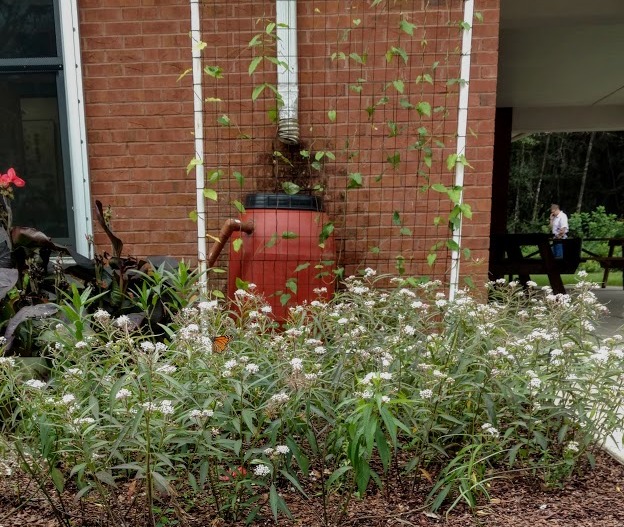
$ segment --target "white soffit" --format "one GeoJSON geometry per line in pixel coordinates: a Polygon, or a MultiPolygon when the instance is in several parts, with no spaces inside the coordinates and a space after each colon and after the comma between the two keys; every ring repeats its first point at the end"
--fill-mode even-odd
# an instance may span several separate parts
{"type": "Polygon", "coordinates": [[[501,0],[501,24],[497,107],[514,107],[513,133],[536,131],[624,130],[624,66],[621,61],[624,56],[624,0],[501,0]]]}

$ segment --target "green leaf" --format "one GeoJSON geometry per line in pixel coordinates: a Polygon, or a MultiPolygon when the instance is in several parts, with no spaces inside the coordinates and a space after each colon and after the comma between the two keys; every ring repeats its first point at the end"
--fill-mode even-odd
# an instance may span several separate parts
{"type": "Polygon", "coordinates": [[[321,232],[319,236],[319,243],[322,244],[329,238],[334,231],[334,224],[331,222],[327,222],[329,223],[324,224],[322,228],[321,232]]]}
{"type": "Polygon", "coordinates": [[[204,68],[204,72],[208,75],[214,78],[219,79],[223,77],[223,71],[221,67],[217,66],[207,66],[204,68]]]}
{"type": "Polygon", "coordinates": [[[215,183],[216,182],[221,178],[223,174],[223,170],[221,169],[213,169],[208,172],[207,176],[207,180],[211,183],[215,183]]]}
{"type": "Polygon", "coordinates": [[[393,153],[395,154],[390,155],[387,157],[387,161],[391,164],[393,169],[395,169],[399,166],[401,158],[400,157],[400,153],[398,152],[393,153]]]}
{"type": "Polygon", "coordinates": [[[296,278],[289,278],[286,282],[286,288],[293,292],[295,294],[297,294],[297,282],[296,278]]]}
{"type": "Polygon", "coordinates": [[[225,297],[224,293],[222,291],[218,290],[213,290],[211,293],[213,297],[224,299],[225,297]]]}
{"type": "Polygon", "coordinates": [[[361,22],[361,19],[353,19],[353,21],[352,21],[355,26],[359,26],[361,22]]]}
{"type": "Polygon", "coordinates": [[[277,522],[278,515],[278,511],[279,497],[274,483],[272,483],[270,487],[270,491],[269,498],[270,506],[275,522],[277,522]]]}
{"type": "Polygon", "coordinates": [[[278,238],[278,237],[277,233],[273,233],[273,234],[269,240],[265,243],[265,247],[268,248],[274,247],[277,242],[278,238]]]}
{"type": "Polygon", "coordinates": [[[383,432],[378,425],[375,434],[375,441],[377,448],[378,453],[385,471],[387,471],[390,463],[391,457],[391,453],[385,436],[383,432]]]}
{"type": "Polygon", "coordinates": [[[225,115],[221,115],[217,120],[217,122],[223,126],[229,126],[231,125],[231,121],[228,115],[223,114],[225,115]]]}
{"type": "Polygon", "coordinates": [[[212,189],[204,189],[203,192],[204,197],[211,200],[216,201],[217,201],[218,196],[216,191],[212,189]]]}
{"type": "Polygon", "coordinates": [[[276,27],[276,23],[272,22],[271,22],[269,23],[268,23],[265,30],[266,34],[270,35],[274,31],[276,27]]]}
{"type": "Polygon", "coordinates": [[[233,241],[232,245],[235,252],[239,252],[243,245],[243,239],[241,238],[237,238],[233,241]]]}
{"type": "Polygon", "coordinates": [[[250,63],[248,70],[248,72],[250,76],[254,73],[258,66],[262,61],[264,57],[262,56],[255,56],[250,63]]]}
{"type": "Polygon", "coordinates": [[[459,205],[459,207],[461,212],[467,219],[471,219],[472,217],[472,211],[470,205],[465,203],[463,203],[459,205]]]}
{"type": "Polygon", "coordinates": [[[249,286],[249,282],[245,281],[238,277],[236,277],[235,282],[236,287],[237,289],[248,290],[249,286]]]}
{"type": "Polygon", "coordinates": [[[352,189],[357,188],[361,188],[362,186],[363,179],[362,178],[362,174],[358,172],[354,173],[350,173],[347,188],[352,189]]]}
{"type": "Polygon", "coordinates": [[[308,268],[311,265],[310,262],[308,262],[298,265],[294,271],[296,273],[297,273],[308,268]]]}
{"type": "Polygon", "coordinates": [[[248,47],[251,48],[259,46],[262,44],[262,35],[260,34],[255,34],[248,44],[248,47]]]}
{"type": "Polygon", "coordinates": [[[394,211],[393,214],[392,219],[392,223],[397,226],[400,226],[402,223],[400,217],[400,215],[398,211],[394,211]]]}
{"type": "Polygon", "coordinates": [[[284,231],[281,236],[284,239],[294,239],[298,238],[298,234],[292,231],[284,231]]]}
{"type": "Polygon", "coordinates": [[[420,101],[416,107],[417,110],[420,115],[424,115],[428,117],[432,116],[431,115],[431,104],[425,101],[420,101]]]}
{"type": "Polygon", "coordinates": [[[282,188],[285,193],[290,195],[294,195],[298,193],[301,189],[297,184],[290,182],[286,182],[282,183],[282,188]]]}
{"type": "Polygon", "coordinates": [[[429,253],[427,257],[427,262],[430,268],[431,267],[432,267],[437,259],[437,254],[433,253],[429,253]]]}
{"type": "Polygon", "coordinates": [[[56,467],[53,467],[50,471],[50,476],[56,488],[61,494],[64,490],[65,481],[62,471],[56,467]]]}
{"type": "Polygon", "coordinates": [[[245,213],[245,208],[243,204],[239,201],[238,200],[234,200],[233,202],[232,200],[232,205],[236,208],[239,213],[245,213]]]}
{"type": "Polygon", "coordinates": [[[482,22],[484,20],[482,12],[474,12],[474,17],[477,21],[482,22]]]}
{"type": "Polygon", "coordinates": [[[411,23],[406,20],[402,19],[400,23],[400,29],[406,33],[411,36],[413,36],[416,25],[411,23]]]}
{"type": "Polygon", "coordinates": [[[198,218],[198,214],[196,210],[194,210],[189,212],[188,216],[192,221],[197,222],[198,218]]]}
{"type": "Polygon", "coordinates": [[[369,249],[372,254],[379,254],[380,252],[380,248],[376,246],[374,247],[372,247],[369,249]]]}
{"type": "Polygon", "coordinates": [[[358,53],[353,52],[349,54],[349,57],[354,61],[359,64],[364,65],[366,64],[367,56],[365,52],[361,57],[358,53]]]}
{"type": "Polygon", "coordinates": [[[291,298],[291,295],[285,293],[280,295],[280,304],[283,306],[285,306],[291,298]]]}
{"type": "Polygon", "coordinates": [[[256,100],[264,90],[266,87],[266,83],[257,86],[253,89],[252,94],[252,101],[256,101],[256,100]]]}
{"type": "Polygon", "coordinates": [[[197,158],[193,158],[188,164],[186,169],[187,175],[192,171],[195,167],[203,164],[202,160],[197,158]]]}
{"type": "Polygon", "coordinates": [[[407,64],[408,60],[408,56],[406,52],[403,48],[393,46],[386,54],[386,58],[387,62],[390,62],[394,56],[399,56],[403,60],[404,64],[407,64]]]}
{"type": "Polygon", "coordinates": [[[329,488],[340,478],[347,472],[353,468],[348,465],[343,465],[334,471],[326,481],[326,487],[329,488]]]}
{"type": "Polygon", "coordinates": [[[402,94],[404,91],[405,86],[403,81],[399,79],[395,80],[392,83],[394,87],[397,91],[398,92],[402,94]]]}
{"type": "Polygon", "coordinates": [[[453,251],[460,251],[460,249],[461,249],[459,245],[455,240],[451,239],[450,239],[446,241],[446,247],[453,251]]]}
{"type": "Polygon", "coordinates": [[[414,107],[414,105],[406,98],[402,98],[399,102],[400,106],[405,109],[413,109],[414,107]]]}
{"type": "Polygon", "coordinates": [[[239,171],[235,171],[234,173],[233,171],[233,176],[241,187],[243,187],[244,183],[244,176],[239,171]]]}
{"type": "Polygon", "coordinates": [[[336,110],[329,110],[328,113],[328,117],[331,122],[335,122],[336,118],[336,110]]]}
{"type": "Polygon", "coordinates": [[[451,171],[455,168],[458,159],[458,155],[455,153],[451,154],[447,157],[446,165],[448,170],[451,171]]]}
{"type": "Polygon", "coordinates": [[[406,227],[402,227],[400,230],[400,234],[403,235],[408,236],[412,236],[412,230],[406,227]]]}

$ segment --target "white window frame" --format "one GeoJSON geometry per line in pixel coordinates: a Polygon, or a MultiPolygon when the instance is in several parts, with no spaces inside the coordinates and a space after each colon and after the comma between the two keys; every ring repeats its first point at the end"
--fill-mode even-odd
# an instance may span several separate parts
{"type": "Polygon", "coordinates": [[[85,115],[80,46],[78,6],[76,0],[63,0],[58,2],[59,8],[65,94],[59,94],[59,98],[64,96],[66,102],[69,160],[69,164],[71,173],[75,240],[75,249],[81,254],[92,258],[92,245],[89,241],[93,235],[92,215],[85,115]]]}

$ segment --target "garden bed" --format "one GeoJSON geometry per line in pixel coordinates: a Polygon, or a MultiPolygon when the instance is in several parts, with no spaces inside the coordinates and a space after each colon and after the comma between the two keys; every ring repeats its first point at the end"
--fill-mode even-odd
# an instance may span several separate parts
{"type": "MultiPolygon", "coordinates": [[[[624,521],[624,510],[621,506],[624,499],[624,467],[606,454],[599,454],[595,468],[585,467],[580,475],[567,482],[562,489],[543,489],[537,480],[527,476],[507,477],[493,481],[490,489],[491,501],[472,512],[460,506],[447,517],[426,512],[424,505],[429,485],[423,478],[412,493],[411,480],[392,480],[384,491],[374,493],[361,500],[353,499],[340,525],[360,527],[443,525],[451,527],[495,526],[604,527],[620,526],[624,521]]],[[[54,527],[58,525],[44,496],[37,492],[27,505],[15,492],[16,477],[0,479],[0,527],[54,527]]],[[[313,498],[306,500],[299,493],[286,491],[285,496],[295,519],[280,518],[279,525],[286,526],[322,527],[320,500],[313,498]]],[[[217,518],[211,508],[202,506],[202,499],[198,496],[192,500],[178,499],[187,523],[160,523],[159,525],[179,525],[189,527],[221,527],[227,525],[244,525],[244,523],[227,523],[217,518]]],[[[78,505],[73,501],[72,492],[66,492],[65,501],[70,512],[74,516],[72,525],[76,527],[100,527],[108,525],[106,517],[95,506],[78,505]]],[[[118,496],[119,507],[127,507],[129,494],[127,485],[118,496]]],[[[259,519],[254,525],[274,525],[270,512],[266,509],[264,519],[259,519]]],[[[131,525],[144,525],[142,516],[137,516],[131,521],[131,525]]],[[[158,505],[165,511],[174,507],[170,501],[158,505]]],[[[313,496],[316,490],[312,481],[306,490],[313,496]]],[[[21,476],[23,489],[27,483],[27,477],[21,476]]]]}

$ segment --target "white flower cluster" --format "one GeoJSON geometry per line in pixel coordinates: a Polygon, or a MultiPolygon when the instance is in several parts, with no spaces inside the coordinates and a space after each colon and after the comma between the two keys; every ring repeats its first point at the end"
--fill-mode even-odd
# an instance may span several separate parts
{"type": "Polygon", "coordinates": [[[116,393],[115,398],[118,400],[124,400],[132,396],[132,392],[126,388],[122,388],[116,393]]]}
{"type": "Polygon", "coordinates": [[[14,358],[10,357],[0,357],[0,366],[14,367],[15,366],[15,362],[14,358]]]}
{"type": "Polygon", "coordinates": [[[567,443],[565,450],[566,452],[570,452],[574,453],[579,452],[579,446],[578,442],[572,441],[571,441],[567,443]]]}
{"type": "Polygon", "coordinates": [[[500,434],[498,430],[490,423],[484,423],[481,428],[486,433],[487,433],[496,438],[498,438],[500,434]]]}
{"type": "Polygon", "coordinates": [[[176,372],[177,370],[176,366],[167,364],[161,366],[156,369],[156,372],[162,373],[168,375],[170,375],[176,372]]]}
{"type": "Polygon", "coordinates": [[[270,398],[269,402],[270,402],[274,404],[283,404],[289,401],[290,398],[289,395],[284,392],[280,392],[276,394],[275,394],[270,398]]]}
{"type": "Polygon", "coordinates": [[[254,469],[254,475],[258,477],[263,477],[269,475],[271,471],[269,467],[267,465],[263,464],[258,464],[254,469]]]}
{"type": "Polygon", "coordinates": [[[159,412],[164,415],[172,415],[175,411],[171,400],[164,400],[158,404],[151,402],[146,402],[141,405],[146,411],[151,412],[159,412]]]}
{"type": "Polygon", "coordinates": [[[214,415],[214,411],[210,409],[206,409],[202,410],[195,409],[190,412],[189,413],[189,417],[193,419],[199,419],[212,417],[214,415]]]}
{"type": "Polygon", "coordinates": [[[106,311],[102,309],[98,309],[94,314],[93,317],[96,322],[103,325],[109,322],[111,318],[111,314],[106,311]]]}
{"type": "Polygon", "coordinates": [[[25,383],[24,384],[30,388],[31,388],[39,390],[44,389],[47,385],[43,382],[39,380],[33,379],[32,379],[25,381],[25,383]]]}

